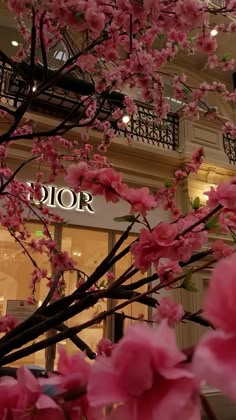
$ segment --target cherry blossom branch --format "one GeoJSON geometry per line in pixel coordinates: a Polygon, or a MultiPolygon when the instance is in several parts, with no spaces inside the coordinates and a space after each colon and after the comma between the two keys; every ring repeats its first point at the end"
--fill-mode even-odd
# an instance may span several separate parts
{"type": "Polygon", "coordinates": [[[44,19],[46,12],[45,12],[41,15],[40,20],[39,28],[40,38],[40,42],[42,57],[43,61],[44,73],[44,81],[47,79],[48,75],[48,67],[47,58],[47,54],[44,41],[44,36],[43,32],[44,26],[44,19]]]}
{"type": "Polygon", "coordinates": [[[218,204],[217,207],[216,207],[206,215],[190,226],[188,227],[177,235],[177,237],[183,236],[192,231],[198,226],[203,223],[207,221],[216,213],[220,210],[221,210],[223,206],[220,204],[218,204]]]}
{"type": "Polygon", "coordinates": [[[36,160],[38,157],[39,156],[35,156],[20,164],[19,166],[12,174],[7,180],[4,184],[1,185],[0,190],[0,194],[2,194],[5,189],[11,182],[16,176],[20,171],[22,169],[28,164],[32,161],[36,160]]]}
{"type": "Polygon", "coordinates": [[[32,17],[31,36],[31,40],[30,59],[30,80],[31,84],[30,88],[32,89],[33,76],[35,64],[35,60],[36,42],[36,27],[35,20],[36,16],[35,15],[35,10],[33,6],[32,9],[32,17]]]}
{"type": "MultiPolygon", "coordinates": [[[[37,325],[37,330],[38,334],[35,335],[35,328],[30,328],[27,332],[23,332],[19,341],[15,338],[9,340],[6,344],[0,345],[0,357],[1,357],[13,350],[17,346],[26,344],[30,339],[34,339],[45,331],[49,329],[54,325],[70,318],[79,312],[96,303],[101,298],[106,297],[106,290],[86,297],[80,302],[67,309],[66,313],[60,313],[54,316],[45,322],[42,322],[37,325]],[[78,306],[80,307],[78,312],[78,306]]],[[[17,358],[22,354],[26,355],[31,354],[26,352],[32,352],[44,348],[45,344],[48,346],[64,339],[65,338],[69,338],[73,335],[92,325],[101,321],[115,312],[138,300],[139,298],[147,296],[159,290],[164,285],[160,284],[141,294],[137,294],[127,302],[127,301],[115,306],[111,309],[103,312],[92,319],[77,327],[68,328],[68,330],[40,342],[28,348],[28,347],[24,349],[25,353],[21,353],[21,350],[15,352],[11,355],[2,358],[2,363],[4,364],[17,359],[14,359],[14,354],[17,358]]],[[[193,273],[203,270],[213,263],[216,259],[213,259],[208,262],[192,270],[193,273]]],[[[185,277],[185,274],[169,282],[165,283],[165,286],[169,286],[179,280],[185,277]]]]}

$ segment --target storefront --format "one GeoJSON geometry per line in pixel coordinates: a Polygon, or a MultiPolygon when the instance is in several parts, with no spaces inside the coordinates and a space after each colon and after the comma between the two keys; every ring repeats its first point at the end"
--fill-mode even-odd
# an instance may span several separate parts
{"type": "MultiPolygon", "coordinates": [[[[89,275],[93,272],[97,265],[107,254],[119,237],[121,232],[126,228],[126,224],[115,222],[113,217],[127,215],[130,207],[123,202],[117,204],[105,203],[103,197],[92,197],[91,193],[84,192],[85,206],[81,204],[81,193],[76,194],[64,186],[47,185],[43,187],[43,203],[65,219],[65,223],[51,225],[50,230],[61,250],[66,251],[77,263],[78,269],[89,275]]],[[[19,306],[29,294],[28,284],[32,270],[32,264],[29,258],[22,254],[22,250],[19,245],[6,230],[0,227],[0,314],[4,315],[14,300],[19,306]]],[[[96,344],[104,333],[104,324],[99,324],[82,332],[80,336],[92,349],[96,350],[96,344]]],[[[77,325],[96,315],[107,307],[107,302],[103,301],[66,322],[68,326],[77,325]]],[[[125,313],[132,317],[137,317],[141,314],[148,318],[148,309],[137,302],[125,308],[125,313]]],[[[45,351],[41,351],[14,364],[16,366],[23,363],[40,365],[45,366],[45,351]]],[[[132,263],[131,254],[127,256],[117,263],[114,269],[115,276],[119,276],[132,263]]],[[[66,272],[65,276],[66,286],[66,294],[71,293],[76,287],[77,273],[66,272]]],[[[38,239],[42,236],[42,226],[36,219],[27,223],[33,238],[38,239]]],[[[42,280],[37,288],[36,296],[40,305],[47,292],[46,281],[42,280]]],[[[158,211],[152,214],[150,219],[152,224],[157,223],[162,220],[166,219],[167,213],[158,211]]],[[[37,262],[40,267],[45,267],[50,271],[50,265],[43,254],[36,254],[37,262]]],[[[77,349],[72,342],[68,340],[63,343],[71,354],[77,349]]],[[[136,238],[139,227],[138,224],[124,245],[125,246],[136,238]]],[[[131,282],[138,279],[142,276],[138,274],[132,278],[131,282]]],[[[110,301],[110,305],[115,303],[110,301]]]]}

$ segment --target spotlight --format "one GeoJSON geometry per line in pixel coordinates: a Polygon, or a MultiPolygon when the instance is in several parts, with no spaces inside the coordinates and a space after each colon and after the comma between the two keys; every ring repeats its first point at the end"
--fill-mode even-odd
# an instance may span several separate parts
{"type": "Polygon", "coordinates": [[[124,115],[122,118],[123,123],[128,124],[130,120],[130,116],[128,115],[124,115]]]}
{"type": "Polygon", "coordinates": [[[15,47],[16,47],[20,44],[16,41],[14,40],[10,43],[15,47]]]}
{"type": "Polygon", "coordinates": [[[216,29],[212,29],[210,33],[211,33],[212,36],[216,36],[218,33],[218,32],[216,29]]]}

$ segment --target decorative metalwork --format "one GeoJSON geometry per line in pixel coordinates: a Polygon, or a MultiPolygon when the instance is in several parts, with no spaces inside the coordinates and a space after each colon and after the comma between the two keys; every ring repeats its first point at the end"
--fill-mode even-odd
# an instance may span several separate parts
{"type": "Polygon", "coordinates": [[[226,1],[224,0],[210,0],[210,3],[214,4],[212,5],[219,7],[217,8],[222,8],[226,7],[226,1]]]}
{"type": "MultiPolygon", "coordinates": [[[[156,146],[171,150],[176,150],[178,146],[179,130],[179,119],[177,114],[171,113],[163,121],[158,121],[152,107],[146,104],[140,102],[136,102],[137,108],[137,113],[131,117],[129,122],[124,129],[118,128],[116,123],[111,116],[111,112],[115,105],[123,107],[122,103],[124,96],[114,91],[105,102],[98,116],[99,120],[109,120],[113,126],[118,136],[129,136],[134,140],[142,143],[156,146]]],[[[76,113],[72,113],[72,117],[68,120],[75,122],[84,114],[84,107],[79,105],[82,96],[92,93],[97,97],[98,101],[102,102],[102,96],[97,96],[92,84],[74,77],[66,78],[60,80],[60,84],[44,91],[38,95],[32,102],[28,111],[33,111],[63,119],[70,114],[72,110],[76,107],[76,113]]],[[[0,90],[1,102],[16,107],[20,105],[28,95],[29,88],[28,84],[24,79],[24,72],[28,69],[21,68],[17,74],[10,66],[0,61],[0,90]]]]}
{"type": "Polygon", "coordinates": [[[173,113],[169,113],[167,117],[161,121],[158,121],[156,114],[154,112],[152,107],[142,103],[136,102],[137,109],[137,113],[133,116],[131,116],[131,120],[127,126],[124,130],[119,130],[119,134],[123,133],[130,136],[132,140],[140,142],[145,144],[149,144],[171,150],[177,150],[179,143],[179,119],[178,115],[173,113]]]}
{"type": "Polygon", "coordinates": [[[236,139],[234,138],[229,134],[224,134],[223,137],[223,142],[224,150],[226,154],[228,157],[230,163],[236,165],[236,139]]]}

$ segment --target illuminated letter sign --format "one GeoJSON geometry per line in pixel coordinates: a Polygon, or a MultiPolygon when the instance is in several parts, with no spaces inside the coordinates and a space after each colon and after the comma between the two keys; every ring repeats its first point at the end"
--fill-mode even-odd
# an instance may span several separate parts
{"type": "MultiPolygon", "coordinates": [[[[42,185],[42,197],[40,201],[34,200],[35,203],[41,203],[51,207],[55,208],[59,207],[65,210],[75,210],[81,212],[87,211],[90,213],[95,213],[95,212],[92,206],[93,198],[92,194],[86,192],[82,192],[76,193],[70,189],[66,188],[58,188],[54,186],[50,185],[42,185]]],[[[35,183],[31,182],[27,182],[27,185],[33,187],[35,183]]]]}

